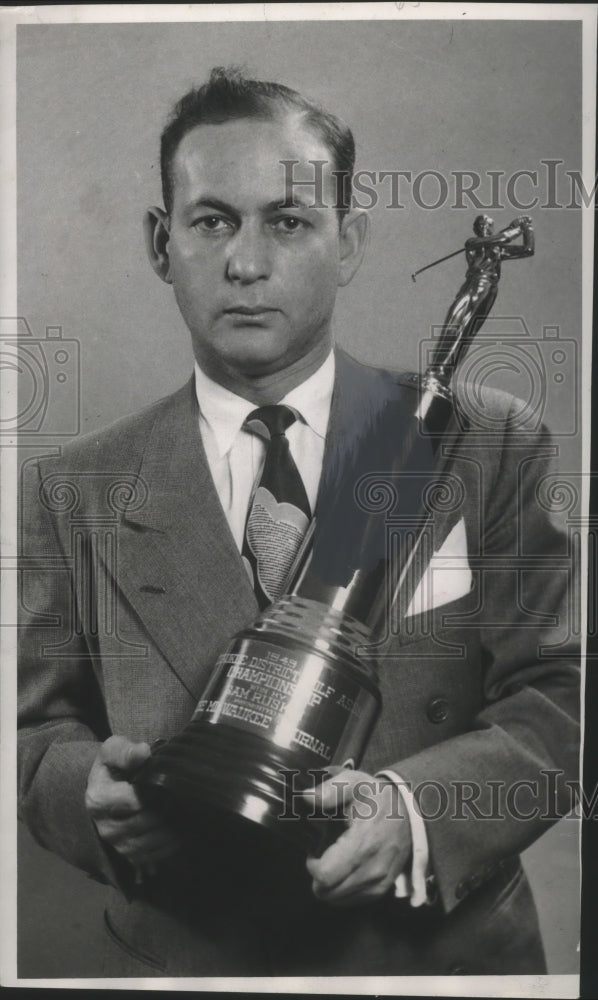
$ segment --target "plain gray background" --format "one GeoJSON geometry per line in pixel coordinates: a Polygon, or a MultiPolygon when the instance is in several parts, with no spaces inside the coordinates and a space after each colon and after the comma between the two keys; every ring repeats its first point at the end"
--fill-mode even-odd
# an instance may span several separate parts
{"type": "MultiPolygon", "coordinates": [[[[418,370],[420,344],[443,318],[465,272],[461,256],[411,282],[411,271],[464,244],[478,210],[453,208],[453,171],[539,171],[537,195],[546,200],[543,159],[562,159],[558,195],[566,206],[571,198],[564,171],[581,169],[581,27],[572,22],[407,22],[398,20],[385,22],[308,22],[220,24],[27,25],[18,29],[18,261],[19,309],[37,337],[57,324],[81,345],[81,431],[90,431],[175,389],[188,377],[192,360],[188,335],[169,288],[157,280],[145,259],[140,222],[146,204],[160,204],[158,141],[168,110],[188,87],[204,80],[213,64],[238,64],[260,78],[278,80],[320,101],[351,124],[357,141],[359,170],[439,171],[448,181],[451,198],[438,210],[419,207],[406,186],[401,209],[387,209],[388,183],[380,187],[381,201],[372,211],[373,233],[368,256],[353,284],[340,292],[334,321],[338,341],[363,362],[418,370]]],[[[534,259],[505,264],[495,315],[523,317],[535,341],[545,326],[558,327],[567,350],[566,377],[558,384],[548,372],[546,419],[558,433],[570,430],[577,386],[570,345],[581,337],[581,211],[533,208],[538,248],[534,259]]],[[[103,890],[36,847],[24,832],[20,850],[20,976],[75,976],[92,964],[103,890]]],[[[578,907],[576,823],[564,820],[525,855],[539,905],[551,973],[573,972],[577,969],[578,907]]],[[[576,435],[558,437],[563,470],[577,469],[580,440],[576,435]]],[[[495,372],[494,383],[524,395],[526,383],[514,372],[495,372]]],[[[490,212],[500,229],[524,211],[508,204],[490,212]]],[[[430,203],[438,193],[433,184],[422,190],[430,203]]],[[[486,201],[490,182],[485,181],[478,194],[486,201]]],[[[522,182],[520,190],[527,197],[531,185],[522,182]]]]}

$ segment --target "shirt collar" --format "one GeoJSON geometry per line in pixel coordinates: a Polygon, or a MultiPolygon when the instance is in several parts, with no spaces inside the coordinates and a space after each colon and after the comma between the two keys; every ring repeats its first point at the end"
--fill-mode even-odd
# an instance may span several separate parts
{"type": "MultiPolygon", "coordinates": [[[[230,449],[236,436],[249,413],[256,408],[255,404],[220,385],[208,377],[195,362],[195,387],[201,418],[206,422],[213,434],[220,458],[224,456],[230,449]]],[[[321,438],[325,438],[329,417],[334,383],[335,365],[334,354],[331,350],[322,365],[301,384],[289,392],[280,402],[291,406],[297,410],[307,425],[321,438]]]]}

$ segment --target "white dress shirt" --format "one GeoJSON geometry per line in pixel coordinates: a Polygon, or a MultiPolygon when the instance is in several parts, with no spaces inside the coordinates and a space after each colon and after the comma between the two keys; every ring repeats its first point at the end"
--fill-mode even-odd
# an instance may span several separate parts
{"type": "MultiPolygon", "coordinates": [[[[254,488],[260,477],[266,453],[266,444],[262,438],[242,427],[247,417],[257,406],[213,381],[195,364],[195,383],[200,412],[199,427],[207,458],[217,492],[237,546],[241,551],[247,513],[254,488]]],[[[331,352],[320,368],[305,381],[286,395],[280,402],[294,408],[301,416],[285,431],[291,453],[304,484],[312,512],[315,506],[323,459],[326,432],[329,418],[334,379],[334,356],[331,352]]]]}
{"type": "MultiPolygon", "coordinates": [[[[237,546],[241,552],[248,509],[255,486],[259,481],[265,458],[266,444],[259,436],[243,429],[243,423],[256,405],[210,379],[195,363],[195,383],[199,409],[199,429],[215,487],[237,546]]],[[[291,453],[303,481],[312,512],[314,511],[322,467],[326,434],[330,413],[335,371],[334,355],[332,350],[321,366],[304,382],[278,401],[295,409],[301,415],[289,428],[286,433],[291,453]]],[[[411,905],[420,906],[427,901],[426,877],[428,864],[428,847],[424,824],[408,787],[395,772],[388,771],[383,774],[396,783],[405,805],[410,824],[413,844],[411,873],[400,873],[395,883],[395,896],[410,897],[411,905]]]]}

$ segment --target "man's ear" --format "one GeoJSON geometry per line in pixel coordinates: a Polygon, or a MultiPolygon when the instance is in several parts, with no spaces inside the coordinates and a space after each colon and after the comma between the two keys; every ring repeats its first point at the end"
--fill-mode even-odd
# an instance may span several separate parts
{"type": "Polygon", "coordinates": [[[149,207],[146,212],[143,221],[146,250],[151,265],[156,274],[166,283],[172,284],[172,278],[170,272],[170,264],[168,251],[169,237],[169,218],[166,212],[158,207],[149,207]]]}
{"type": "Polygon", "coordinates": [[[345,286],[350,282],[361,264],[367,245],[369,233],[369,215],[362,210],[354,209],[343,214],[340,227],[339,276],[338,282],[339,286],[345,286]]]}

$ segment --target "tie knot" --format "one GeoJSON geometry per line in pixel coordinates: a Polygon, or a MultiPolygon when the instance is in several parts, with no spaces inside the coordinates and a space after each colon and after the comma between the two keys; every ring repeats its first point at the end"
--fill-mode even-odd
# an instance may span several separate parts
{"type": "Polygon", "coordinates": [[[280,404],[273,404],[260,407],[251,412],[244,422],[243,428],[260,436],[266,440],[269,440],[276,436],[284,435],[285,431],[297,420],[297,413],[288,406],[280,404]]]}

